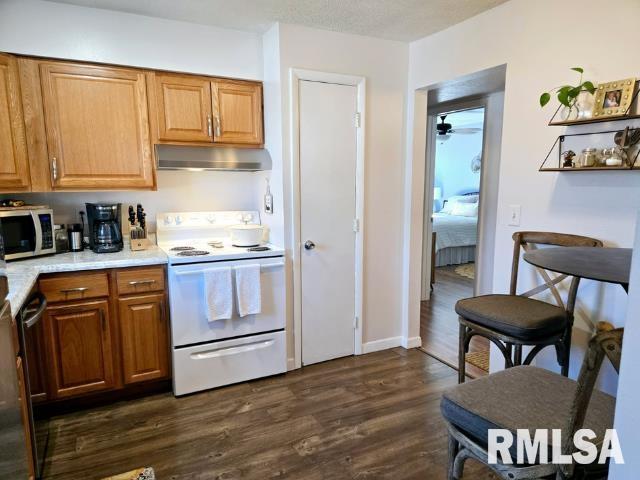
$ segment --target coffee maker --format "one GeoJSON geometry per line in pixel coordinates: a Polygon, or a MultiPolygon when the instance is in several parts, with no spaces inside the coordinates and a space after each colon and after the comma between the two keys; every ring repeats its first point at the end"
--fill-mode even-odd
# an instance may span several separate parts
{"type": "Polygon", "coordinates": [[[103,253],[116,252],[122,250],[123,246],[123,240],[121,228],[121,204],[93,203],[86,203],[86,209],[88,222],[89,236],[89,243],[91,250],[97,253],[103,253]]]}

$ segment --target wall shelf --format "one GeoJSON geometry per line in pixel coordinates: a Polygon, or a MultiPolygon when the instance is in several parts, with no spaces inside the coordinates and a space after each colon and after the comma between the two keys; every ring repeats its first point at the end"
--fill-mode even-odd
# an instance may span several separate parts
{"type": "Polygon", "coordinates": [[[638,100],[638,96],[640,92],[640,80],[637,80],[635,86],[635,92],[628,108],[624,115],[621,116],[590,118],[575,120],[555,120],[563,106],[559,105],[554,114],[549,121],[548,126],[573,126],[609,122],[613,122],[636,119],[640,118],[640,106],[638,100]]]}
{"type": "Polygon", "coordinates": [[[640,170],[640,165],[638,161],[640,154],[640,144],[636,144],[627,151],[628,158],[627,160],[628,164],[620,166],[608,166],[600,165],[589,167],[562,167],[563,161],[562,154],[569,150],[575,151],[577,161],[581,151],[586,146],[598,149],[609,148],[614,145],[614,135],[629,126],[630,131],[640,128],[636,126],[625,125],[625,127],[620,129],[591,132],[584,132],[560,135],[557,138],[539,169],[540,172],[586,172],[625,171],[640,170]],[[584,143],[584,137],[592,137],[586,145],[584,143]]]}

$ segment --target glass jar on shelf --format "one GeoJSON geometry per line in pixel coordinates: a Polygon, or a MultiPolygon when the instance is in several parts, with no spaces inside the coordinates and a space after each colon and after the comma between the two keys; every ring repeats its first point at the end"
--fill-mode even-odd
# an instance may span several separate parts
{"type": "Polygon", "coordinates": [[[599,156],[598,152],[596,148],[589,147],[582,150],[581,154],[579,158],[579,166],[583,168],[587,168],[597,166],[599,161],[599,156]]]}
{"type": "Polygon", "coordinates": [[[611,148],[606,148],[602,150],[602,162],[604,166],[611,167],[619,167],[624,165],[626,160],[626,153],[619,147],[613,147],[611,148]]]}

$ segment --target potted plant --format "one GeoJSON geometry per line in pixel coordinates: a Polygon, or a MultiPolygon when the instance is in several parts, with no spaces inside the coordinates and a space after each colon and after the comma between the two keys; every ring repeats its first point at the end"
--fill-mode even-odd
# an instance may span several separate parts
{"type": "Polygon", "coordinates": [[[563,85],[550,90],[541,94],[539,100],[541,108],[546,106],[549,102],[554,91],[558,100],[563,107],[560,114],[563,121],[585,118],[589,118],[593,102],[593,95],[596,89],[592,81],[587,80],[583,81],[583,75],[584,71],[582,67],[574,67],[570,69],[579,73],[580,77],[577,85],[563,85]]]}

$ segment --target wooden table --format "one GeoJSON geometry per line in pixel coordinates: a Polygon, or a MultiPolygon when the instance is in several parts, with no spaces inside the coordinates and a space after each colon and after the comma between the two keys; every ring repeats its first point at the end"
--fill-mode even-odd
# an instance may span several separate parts
{"type": "Polygon", "coordinates": [[[632,248],[603,248],[581,247],[554,247],[550,248],[541,248],[524,254],[523,259],[533,265],[547,270],[572,276],[620,285],[627,291],[629,282],[632,252],[632,248]]]}

